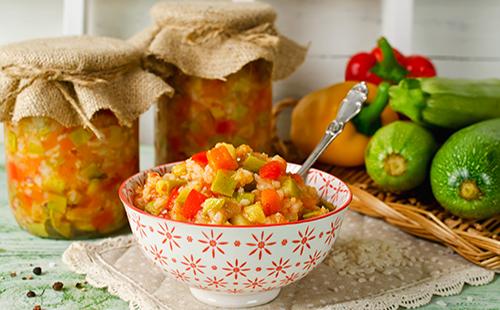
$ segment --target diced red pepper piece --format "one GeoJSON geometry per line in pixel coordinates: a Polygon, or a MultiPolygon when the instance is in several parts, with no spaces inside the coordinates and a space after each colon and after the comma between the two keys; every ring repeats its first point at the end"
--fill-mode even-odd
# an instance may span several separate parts
{"type": "Polygon", "coordinates": [[[189,219],[193,219],[196,215],[201,209],[202,207],[202,203],[209,197],[207,197],[201,193],[196,190],[192,189],[194,190],[191,190],[187,197],[181,210],[181,214],[186,218],[189,219]]]}
{"type": "Polygon", "coordinates": [[[199,164],[203,166],[206,166],[208,163],[207,152],[205,151],[194,154],[191,158],[192,160],[199,164]]]}
{"type": "Polygon", "coordinates": [[[221,145],[212,149],[207,152],[207,157],[209,165],[216,170],[222,169],[227,170],[235,170],[238,168],[238,164],[235,158],[233,158],[227,148],[221,145]]]}
{"type": "Polygon", "coordinates": [[[173,208],[175,201],[179,194],[179,187],[174,187],[171,191],[168,198],[167,202],[164,209],[170,210],[173,208]]]}
{"type": "Polygon", "coordinates": [[[281,162],[274,160],[268,162],[259,169],[259,175],[263,178],[269,179],[276,180],[280,177],[285,175],[286,173],[286,167],[281,162]]]}
{"type": "Polygon", "coordinates": [[[216,132],[218,134],[225,135],[232,134],[236,131],[237,127],[235,121],[231,120],[221,120],[217,122],[215,126],[216,132]]]}
{"type": "Polygon", "coordinates": [[[261,191],[261,203],[263,207],[264,215],[268,216],[280,211],[281,209],[281,198],[275,189],[266,189],[261,191]]]}

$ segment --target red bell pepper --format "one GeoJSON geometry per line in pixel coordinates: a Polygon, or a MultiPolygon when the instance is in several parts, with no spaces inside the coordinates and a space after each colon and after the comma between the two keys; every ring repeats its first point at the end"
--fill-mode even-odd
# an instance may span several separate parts
{"type": "Polygon", "coordinates": [[[174,206],[175,201],[179,194],[179,186],[175,187],[171,190],[165,206],[161,212],[160,210],[159,216],[163,218],[169,218],[169,210],[171,210],[174,206]]]}
{"type": "Polygon", "coordinates": [[[416,78],[417,77],[432,77],[436,76],[436,71],[431,61],[427,57],[417,55],[407,56],[405,63],[406,68],[409,72],[408,77],[416,78]]]}
{"type": "Polygon", "coordinates": [[[189,219],[193,219],[201,208],[202,208],[202,204],[208,197],[197,191],[198,190],[192,189],[189,193],[187,197],[181,210],[181,214],[186,218],[189,219]]]}
{"type": "Polygon", "coordinates": [[[207,152],[205,151],[197,153],[193,155],[192,155],[191,159],[197,163],[202,166],[206,166],[208,163],[207,152]]]}
{"type": "Polygon", "coordinates": [[[386,39],[382,37],[377,42],[378,47],[375,48],[369,53],[364,52],[353,55],[349,61],[346,68],[345,75],[345,80],[366,81],[377,85],[384,81],[396,83],[406,77],[431,77],[436,75],[436,71],[431,61],[423,56],[418,56],[414,55],[407,57],[403,55],[396,49],[392,48],[386,39]]]}
{"type": "Polygon", "coordinates": [[[272,160],[263,165],[259,170],[259,176],[263,178],[268,179],[276,180],[280,177],[285,175],[286,173],[286,168],[281,162],[274,160],[272,160]]]}

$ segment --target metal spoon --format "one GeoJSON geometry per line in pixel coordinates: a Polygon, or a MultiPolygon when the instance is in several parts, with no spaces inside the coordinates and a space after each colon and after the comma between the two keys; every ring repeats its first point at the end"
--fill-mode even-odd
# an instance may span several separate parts
{"type": "Polygon", "coordinates": [[[300,168],[297,173],[305,179],[309,170],[319,157],[342,131],[346,123],[356,116],[361,110],[363,103],[366,101],[368,93],[368,89],[365,82],[360,82],[351,89],[341,103],[335,119],[328,126],[324,135],[321,140],[300,168]]]}

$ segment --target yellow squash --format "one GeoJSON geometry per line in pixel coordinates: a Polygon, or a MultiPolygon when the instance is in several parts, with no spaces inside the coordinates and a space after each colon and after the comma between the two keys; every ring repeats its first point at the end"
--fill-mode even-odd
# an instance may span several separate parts
{"type": "MultiPolygon", "coordinates": [[[[324,134],[325,130],[330,122],[335,118],[339,105],[345,97],[347,93],[357,82],[350,81],[341,83],[313,92],[302,98],[292,112],[291,127],[291,138],[293,143],[304,153],[310,153],[314,148],[324,134]]],[[[358,132],[356,128],[352,123],[348,123],[342,132],[322,155],[319,160],[324,163],[348,167],[358,166],[364,164],[364,153],[370,137],[358,132]]],[[[382,126],[399,119],[398,115],[387,106],[380,116],[382,126]]],[[[377,86],[373,84],[367,83],[369,92],[367,102],[369,105],[375,99],[377,92],[377,86]]]]}

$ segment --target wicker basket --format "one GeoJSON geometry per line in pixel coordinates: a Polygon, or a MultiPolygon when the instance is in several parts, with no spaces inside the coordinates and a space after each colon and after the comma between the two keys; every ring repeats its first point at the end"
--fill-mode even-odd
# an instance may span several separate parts
{"type": "MultiPolygon", "coordinates": [[[[366,173],[363,167],[355,168],[345,168],[318,164],[318,168],[336,175],[348,183],[353,193],[353,201],[351,205],[351,209],[366,215],[379,218],[413,235],[441,243],[449,247],[466,259],[480,266],[500,272],[500,216],[484,220],[466,220],[455,216],[443,209],[433,198],[429,188],[420,188],[412,192],[399,195],[380,191],[366,173]]],[[[290,161],[301,162],[305,156],[299,154],[290,142],[284,142],[275,134],[274,143],[276,151],[290,161]]],[[[283,110],[294,107],[298,101],[291,99],[286,99],[275,105],[273,113],[274,123],[274,132],[276,132],[277,119],[283,110]]]]}

